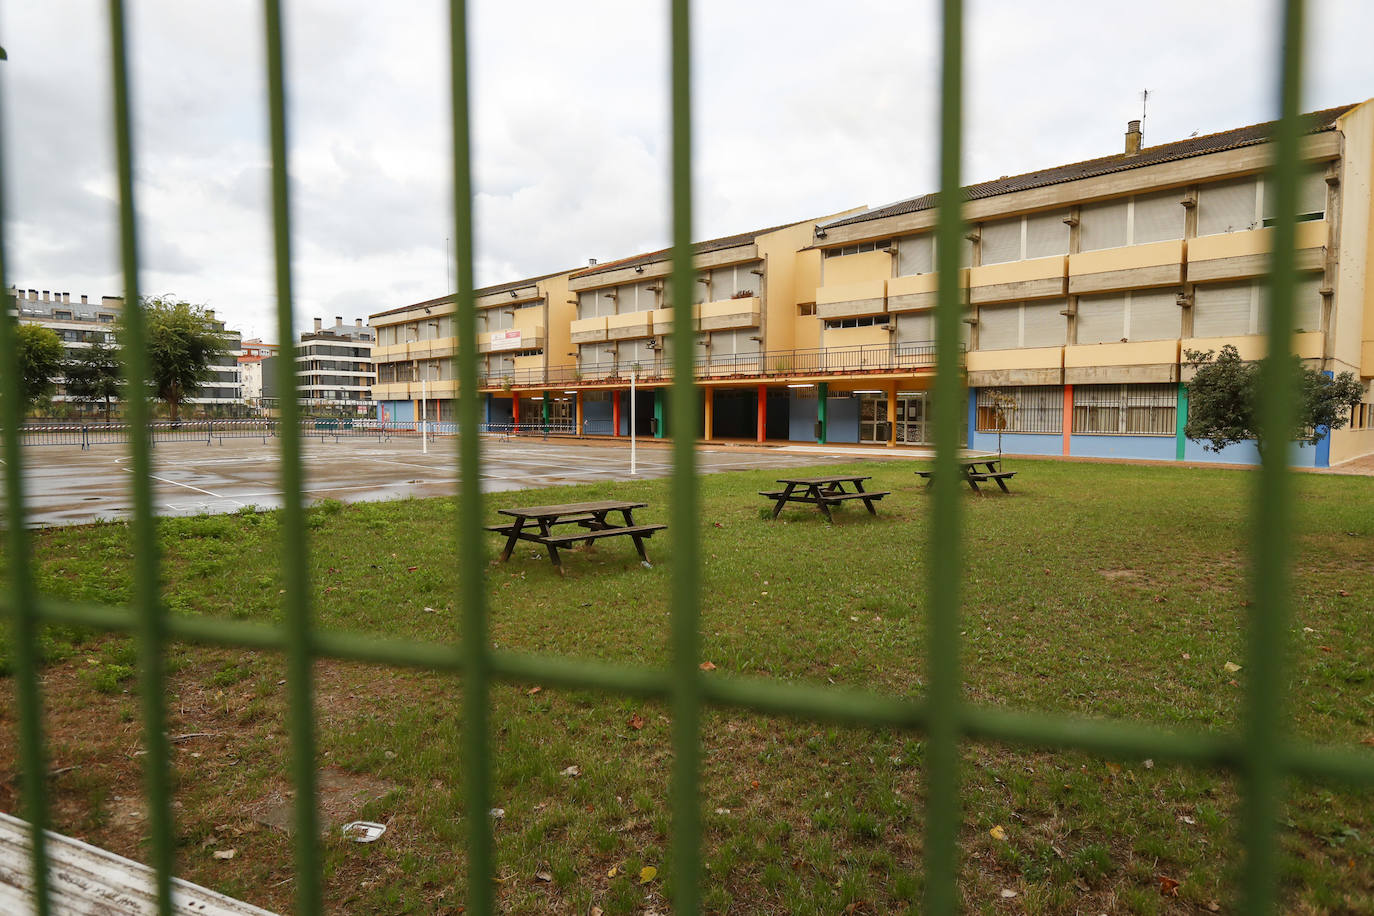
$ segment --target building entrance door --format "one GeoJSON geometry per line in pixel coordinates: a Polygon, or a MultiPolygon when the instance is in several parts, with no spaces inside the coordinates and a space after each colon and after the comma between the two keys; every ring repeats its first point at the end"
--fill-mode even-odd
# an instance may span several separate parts
{"type": "Polygon", "coordinates": [[[927,392],[899,392],[896,413],[896,439],[897,443],[916,444],[929,444],[928,431],[928,411],[927,392]]]}

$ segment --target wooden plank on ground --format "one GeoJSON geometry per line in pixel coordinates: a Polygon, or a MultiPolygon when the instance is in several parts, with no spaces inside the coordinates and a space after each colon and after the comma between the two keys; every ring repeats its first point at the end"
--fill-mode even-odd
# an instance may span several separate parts
{"type": "MultiPolygon", "coordinates": [[[[157,912],[153,871],[146,866],[75,839],[48,831],[49,872],[54,916],[151,916],[157,912]]],[[[27,914],[33,912],[30,828],[26,822],[0,812],[0,914],[27,914]]],[[[173,878],[173,913],[184,916],[274,916],[271,912],[182,880],[173,878]]]]}

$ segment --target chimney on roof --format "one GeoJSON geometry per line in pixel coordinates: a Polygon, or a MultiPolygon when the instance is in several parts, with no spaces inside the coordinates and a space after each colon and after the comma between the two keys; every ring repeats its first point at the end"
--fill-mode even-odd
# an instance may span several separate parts
{"type": "Polygon", "coordinates": [[[314,319],[314,331],[319,333],[322,329],[322,319],[318,317],[314,319]]]}
{"type": "Polygon", "coordinates": [[[588,266],[596,266],[598,262],[596,258],[588,258],[588,266]]]}
{"type": "Polygon", "coordinates": [[[38,291],[35,289],[29,289],[27,298],[31,301],[38,301],[38,291]]]}
{"type": "Polygon", "coordinates": [[[363,326],[363,322],[361,318],[357,318],[355,321],[355,328],[361,329],[363,326]]]}
{"type": "Polygon", "coordinates": [[[335,327],[339,327],[342,326],[342,320],[343,322],[342,316],[335,316],[335,327]]]}
{"type": "Polygon", "coordinates": [[[1125,136],[1125,155],[1132,156],[1139,154],[1142,147],[1142,134],[1140,124],[1140,120],[1129,120],[1128,127],[1125,136]]]}
{"type": "Polygon", "coordinates": [[[42,290],[42,301],[46,302],[50,300],[50,291],[46,290],[42,290]]]}
{"type": "Polygon", "coordinates": [[[216,316],[214,309],[207,309],[205,313],[208,320],[214,321],[216,316]]]}
{"type": "Polygon", "coordinates": [[[81,304],[88,304],[88,296],[84,294],[80,296],[80,300],[81,304]]]}
{"type": "Polygon", "coordinates": [[[63,304],[70,304],[70,292],[63,292],[61,295],[63,304]]]}

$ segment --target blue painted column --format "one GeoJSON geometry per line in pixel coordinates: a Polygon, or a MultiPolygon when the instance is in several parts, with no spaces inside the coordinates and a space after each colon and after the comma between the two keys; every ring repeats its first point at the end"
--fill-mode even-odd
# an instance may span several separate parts
{"type": "Polygon", "coordinates": [[[827,409],[828,389],[828,384],[823,382],[817,385],[819,435],[816,441],[820,444],[826,444],[828,432],[828,413],[827,409]]]}
{"type": "Polygon", "coordinates": [[[976,422],[977,418],[977,389],[970,387],[968,391],[967,424],[967,432],[965,438],[965,447],[972,449],[976,440],[977,428],[976,422]]]}
{"type": "MultiPolygon", "coordinates": [[[[1315,431],[1323,436],[1316,445],[1315,466],[1324,468],[1330,466],[1330,443],[1331,429],[1326,426],[1318,426],[1315,431]]],[[[1334,378],[1334,373],[1330,369],[1321,373],[1329,379],[1334,378]]]]}

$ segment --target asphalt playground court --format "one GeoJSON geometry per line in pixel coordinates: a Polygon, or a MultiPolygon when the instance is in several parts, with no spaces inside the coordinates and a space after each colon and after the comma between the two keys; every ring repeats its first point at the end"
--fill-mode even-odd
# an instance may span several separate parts
{"type": "MultiPolygon", "coordinates": [[[[260,509],[279,508],[283,502],[276,440],[226,439],[221,443],[189,442],[156,443],[153,448],[153,504],[158,515],[228,514],[250,506],[260,509]]],[[[307,501],[331,499],[347,502],[449,496],[457,492],[458,477],[455,441],[446,437],[429,443],[427,455],[418,440],[307,440],[302,443],[307,501]]],[[[23,453],[27,518],[33,527],[70,525],[125,518],[132,514],[131,473],[127,444],[107,444],[81,450],[79,446],[25,446],[23,453]]],[[[485,493],[631,478],[629,442],[483,438],[482,449],[482,486],[485,493]]],[[[759,447],[709,444],[697,447],[698,467],[702,473],[775,468],[788,469],[864,459],[914,459],[931,455],[926,449],[803,445],[759,447]]],[[[666,441],[641,442],[636,449],[636,479],[664,478],[672,473],[672,453],[666,441]]]]}

